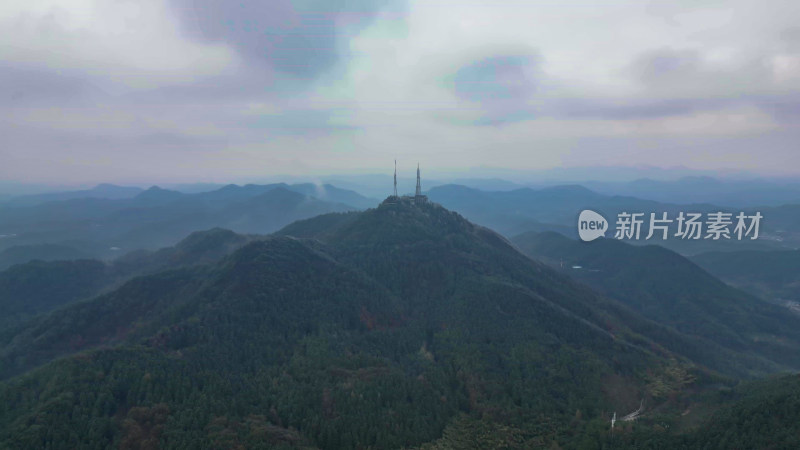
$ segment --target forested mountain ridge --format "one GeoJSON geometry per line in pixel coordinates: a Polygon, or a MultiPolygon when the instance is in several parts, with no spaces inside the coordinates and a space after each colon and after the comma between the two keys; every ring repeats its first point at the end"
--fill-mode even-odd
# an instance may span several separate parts
{"type": "Polygon", "coordinates": [[[783,368],[797,370],[800,366],[800,318],[789,313],[787,309],[768,303],[752,295],[727,285],[681,255],[659,246],[635,246],[613,239],[601,239],[591,242],[580,242],[555,233],[526,233],[512,238],[519,249],[530,256],[546,262],[574,278],[586,283],[604,294],[619,300],[650,319],[674,328],[683,333],[729,350],[769,358],[783,368]]]}
{"type": "Polygon", "coordinates": [[[216,228],[193,233],[174,246],[154,251],[141,250],[129,253],[110,262],[86,259],[62,261],[34,261],[17,265],[0,272],[0,309],[5,313],[0,319],[0,342],[8,336],[9,330],[35,314],[44,313],[78,300],[90,298],[115,287],[135,276],[152,274],[163,270],[215,262],[257,237],[237,234],[229,230],[216,228]]]}
{"type": "Polygon", "coordinates": [[[284,235],[249,243],[215,263],[165,271],[132,280],[114,291],[34,319],[0,350],[0,365],[7,375],[34,368],[0,382],[0,446],[12,448],[135,448],[144,445],[178,448],[401,448],[444,442],[464,420],[480,422],[490,435],[513,447],[606,445],[611,411],[635,410],[642,398],[670,418],[685,407],[690,393],[728,382],[661,344],[666,337],[680,337],[518,252],[504,238],[434,204],[386,204],[336,221],[327,216],[302,224],[306,240],[284,235]]]}
{"type": "MultiPolygon", "coordinates": [[[[673,329],[675,322],[664,322],[662,317],[650,316],[649,320],[620,303],[602,298],[571,282],[569,278],[543,264],[531,260],[518,251],[512,243],[493,231],[467,221],[457,214],[434,204],[426,204],[411,208],[398,208],[386,203],[369,214],[329,214],[294,223],[276,234],[289,234],[293,232],[325,242],[330,250],[379,279],[390,281],[400,278],[407,281],[401,285],[410,290],[418,285],[413,282],[420,270],[443,271],[437,266],[448,253],[443,247],[459,250],[465,235],[479,236],[476,244],[470,241],[467,261],[482,276],[503,272],[513,273],[516,278],[527,279],[539,289],[555,285],[560,287],[571,286],[579,291],[559,292],[562,301],[559,305],[594,323],[604,323],[605,328],[620,333],[633,332],[647,336],[662,348],[690,358],[698,363],[733,376],[755,376],[787,369],[791,361],[791,349],[781,348],[782,361],[777,362],[764,357],[756,352],[743,353],[743,345],[739,342],[729,348],[709,340],[697,341],[696,333],[684,334],[673,329]],[[397,252],[406,245],[413,245],[414,251],[410,253],[397,252]],[[574,299],[593,299],[591,303],[578,302],[574,299]],[[530,279],[530,273],[536,273],[535,279],[530,279]]],[[[729,288],[711,276],[700,281],[700,289],[706,289],[729,288]]],[[[556,233],[541,234],[550,237],[557,246],[571,240],[556,233]]],[[[460,267],[457,261],[446,261],[448,274],[460,267]]],[[[722,334],[721,341],[739,339],[727,331],[722,334]]],[[[419,294],[424,297],[436,287],[425,285],[419,294]]],[[[717,327],[716,320],[706,324],[701,321],[694,327],[717,327]]],[[[618,242],[635,253],[639,248],[618,242]]],[[[772,328],[762,326],[761,331],[774,332],[772,328]]],[[[476,275],[464,276],[466,284],[476,275]]],[[[443,275],[431,278],[439,280],[448,279],[443,275]]],[[[736,291],[733,299],[746,294],[736,291]]],[[[406,292],[409,298],[414,298],[414,292],[406,292]]],[[[679,255],[663,250],[684,261],[679,255]]],[[[635,287],[639,280],[629,280],[635,287]]]]}
{"type": "Polygon", "coordinates": [[[55,244],[39,244],[37,245],[31,245],[13,246],[0,251],[0,270],[4,270],[14,265],[24,263],[35,260],[46,261],[65,260],[90,259],[89,254],[68,246],[55,244]]]}
{"type": "Polygon", "coordinates": [[[796,304],[800,301],[800,250],[755,251],[745,251],[721,253],[717,252],[704,253],[696,255],[691,258],[695,263],[729,283],[740,288],[764,297],[779,303],[792,302],[796,304]]]}

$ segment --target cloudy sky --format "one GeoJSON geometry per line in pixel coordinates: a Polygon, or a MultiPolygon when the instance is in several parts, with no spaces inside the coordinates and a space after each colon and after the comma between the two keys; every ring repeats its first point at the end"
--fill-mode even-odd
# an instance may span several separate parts
{"type": "Polygon", "coordinates": [[[0,2],[0,180],[39,183],[234,181],[283,174],[365,173],[388,170],[395,158],[410,168],[417,161],[434,171],[486,168],[540,169],[583,166],[653,166],[728,171],[744,170],[763,175],[800,175],[800,3],[795,0],[668,0],[660,1],[410,0],[9,0],[0,2]]]}

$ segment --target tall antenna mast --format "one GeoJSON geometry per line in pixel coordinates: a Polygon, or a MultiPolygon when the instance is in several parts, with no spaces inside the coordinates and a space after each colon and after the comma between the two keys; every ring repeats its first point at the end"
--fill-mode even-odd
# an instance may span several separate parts
{"type": "Polygon", "coordinates": [[[417,204],[422,204],[427,202],[427,197],[422,194],[421,183],[420,168],[418,162],[417,172],[417,176],[416,191],[414,201],[417,204]]]}
{"type": "Polygon", "coordinates": [[[398,196],[397,191],[397,175],[396,158],[395,160],[394,179],[394,196],[395,198],[398,196]]]}
{"type": "Polygon", "coordinates": [[[415,196],[419,198],[422,194],[421,190],[420,171],[419,164],[418,162],[417,174],[416,187],[416,191],[415,196]]]}

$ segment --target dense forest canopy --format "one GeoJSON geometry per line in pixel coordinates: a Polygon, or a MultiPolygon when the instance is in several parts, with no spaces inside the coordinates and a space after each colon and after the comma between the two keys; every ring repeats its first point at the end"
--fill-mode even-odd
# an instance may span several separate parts
{"type": "Polygon", "coordinates": [[[755,421],[739,426],[745,413],[771,424],[779,407],[781,425],[798,407],[796,376],[737,387],[739,377],[780,370],[781,362],[726,346],[727,355],[756,365],[722,364],[689,335],[645,316],[611,296],[603,296],[517,251],[507,239],[435,204],[384,203],[366,212],[325,215],[294,224],[272,237],[254,239],[219,230],[195,235],[171,250],[137,256],[98,271],[144,268],[119,285],[87,299],[80,290],[56,309],[17,321],[0,335],[0,446],[10,448],[527,448],[728,448],[726,441],[788,449],[796,433],[766,433],[755,421]],[[618,422],[613,437],[609,431],[611,417],[635,411],[642,403],[645,412],[637,422],[618,422]]]}

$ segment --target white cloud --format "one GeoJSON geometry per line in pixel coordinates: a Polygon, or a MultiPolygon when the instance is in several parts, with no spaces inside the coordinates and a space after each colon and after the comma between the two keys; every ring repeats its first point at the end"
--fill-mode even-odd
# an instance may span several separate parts
{"type": "Polygon", "coordinates": [[[233,71],[237,64],[236,55],[223,45],[207,45],[189,41],[181,36],[163,3],[155,0],[121,0],[117,1],[97,0],[75,0],[67,3],[55,0],[31,0],[16,2],[6,2],[0,8],[0,59],[7,63],[22,63],[57,69],[75,69],[135,88],[148,88],[163,83],[190,82],[204,76],[233,71]]]}
{"type": "Polygon", "coordinates": [[[750,1],[718,2],[629,1],[489,2],[423,1],[411,1],[404,33],[386,33],[387,21],[379,20],[350,42],[356,56],[347,79],[362,95],[383,98],[390,94],[393,98],[418,92],[426,96],[435,77],[488,53],[533,50],[541,56],[552,94],[560,96],[614,97],[632,95],[729,95],[747,92],[763,92],[771,87],[764,85],[762,61],[777,55],[780,30],[792,26],[800,17],[800,8],[794,2],[780,1],[754,2],[750,1]],[[642,86],[631,71],[631,64],[641,55],[660,50],[697,55],[697,77],[680,80],[663,92],[652,86],[642,86]]]}

